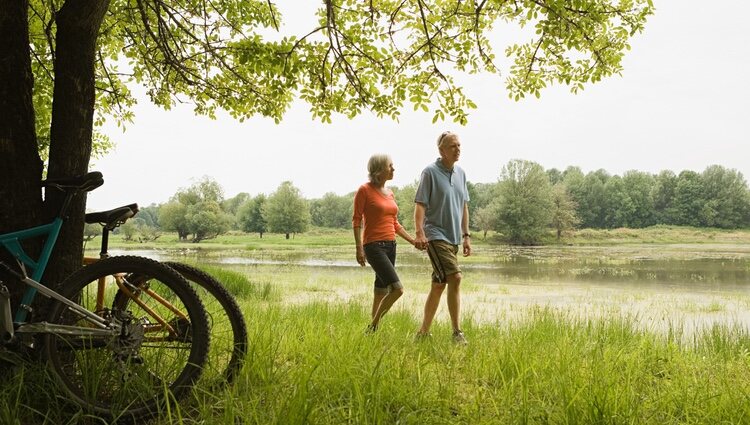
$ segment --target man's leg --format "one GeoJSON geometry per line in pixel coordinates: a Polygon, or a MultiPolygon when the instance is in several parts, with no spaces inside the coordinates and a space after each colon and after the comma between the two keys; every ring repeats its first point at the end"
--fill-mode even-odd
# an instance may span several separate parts
{"type": "Polygon", "coordinates": [[[457,273],[447,277],[448,283],[447,303],[448,305],[449,313],[454,333],[460,330],[460,285],[462,277],[461,273],[457,273]]]}
{"type": "Polygon", "coordinates": [[[428,333],[440,302],[440,298],[445,288],[445,284],[436,282],[433,282],[431,289],[427,297],[424,308],[424,317],[419,333],[424,335],[428,333]]]}

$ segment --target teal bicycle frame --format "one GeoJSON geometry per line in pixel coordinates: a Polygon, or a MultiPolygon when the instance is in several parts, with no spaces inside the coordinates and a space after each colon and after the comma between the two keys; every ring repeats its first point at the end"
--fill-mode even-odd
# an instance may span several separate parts
{"type": "Polygon", "coordinates": [[[66,196],[58,215],[49,223],[0,235],[0,243],[16,260],[20,267],[20,273],[0,260],[0,268],[12,275],[27,286],[15,315],[15,319],[11,319],[11,309],[8,289],[0,282],[0,334],[3,342],[13,341],[15,333],[61,333],[73,335],[111,335],[117,332],[118,325],[103,318],[71,301],[40,282],[49,262],[53,249],[58,239],[72,197],[81,192],[89,192],[104,183],[100,172],[91,172],[86,175],[71,179],[46,180],[48,185],[66,191],[66,196]],[[62,303],[95,326],[73,326],[54,324],[44,322],[28,323],[27,318],[37,291],[62,303]],[[22,247],[21,242],[36,237],[46,237],[38,259],[33,259],[22,247]],[[31,269],[33,275],[27,276],[27,268],[31,269]]]}
{"type": "Polygon", "coordinates": [[[3,313],[0,317],[0,334],[4,342],[13,341],[15,333],[33,334],[38,333],[50,333],[74,335],[103,336],[111,336],[118,333],[118,324],[110,322],[59,294],[55,291],[39,282],[46,268],[64,220],[60,216],[48,224],[0,235],[0,244],[8,250],[16,259],[21,267],[21,273],[14,271],[1,261],[0,266],[10,273],[14,275],[27,286],[12,324],[6,322],[10,320],[9,301],[6,287],[2,285],[2,307],[3,313]],[[57,300],[95,326],[76,326],[53,324],[44,322],[28,323],[26,319],[37,291],[46,296],[57,300]],[[46,235],[46,239],[41,253],[38,260],[34,260],[28,255],[20,244],[22,240],[46,235]],[[26,271],[27,266],[33,269],[32,277],[27,276],[26,271]]]}
{"type": "MultiPolygon", "coordinates": [[[[0,242],[22,265],[31,269],[32,273],[30,279],[36,282],[40,282],[49,261],[52,252],[60,232],[63,222],[62,218],[57,217],[50,223],[23,230],[13,232],[0,235],[0,242]],[[43,248],[37,260],[32,259],[25,251],[19,242],[24,240],[41,236],[46,236],[43,248]]],[[[38,289],[31,285],[28,285],[15,316],[14,323],[22,323],[26,321],[29,307],[34,299],[38,289]]]]}

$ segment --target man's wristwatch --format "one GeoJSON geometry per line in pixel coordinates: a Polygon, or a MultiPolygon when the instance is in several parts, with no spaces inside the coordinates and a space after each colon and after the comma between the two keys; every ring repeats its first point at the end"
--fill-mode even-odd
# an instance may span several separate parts
{"type": "Polygon", "coordinates": [[[471,234],[469,233],[464,233],[463,236],[463,238],[468,238],[466,237],[470,238],[471,236],[471,234]]]}

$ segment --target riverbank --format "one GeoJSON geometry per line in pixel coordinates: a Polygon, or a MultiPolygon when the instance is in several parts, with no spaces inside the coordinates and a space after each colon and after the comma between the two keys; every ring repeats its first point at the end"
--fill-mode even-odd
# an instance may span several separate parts
{"type": "MultiPolygon", "coordinates": [[[[542,246],[622,245],[643,244],[649,245],[678,244],[716,245],[743,245],[750,244],[750,229],[723,229],[660,225],[641,229],[581,229],[565,233],[561,239],[557,240],[554,233],[550,231],[543,241],[542,246]]],[[[294,234],[287,240],[283,234],[264,233],[262,238],[257,234],[249,234],[241,232],[231,232],[196,244],[189,241],[179,241],[175,233],[162,233],[158,239],[142,243],[135,241],[123,241],[119,235],[113,235],[109,246],[118,247],[171,248],[196,249],[231,249],[240,247],[244,249],[269,249],[273,248],[296,249],[311,247],[349,246],[353,244],[353,237],[350,229],[314,228],[304,233],[294,234]]],[[[501,236],[491,231],[486,236],[480,232],[474,232],[473,244],[479,247],[486,246],[491,247],[508,246],[501,236]]],[[[95,238],[86,245],[91,251],[97,248],[99,239],[95,238]]]]}

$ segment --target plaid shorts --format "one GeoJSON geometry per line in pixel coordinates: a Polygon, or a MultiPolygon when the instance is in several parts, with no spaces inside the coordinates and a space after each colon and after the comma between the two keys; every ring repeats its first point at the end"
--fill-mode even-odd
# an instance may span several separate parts
{"type": "Polygon", "coordinates": [[[458,252],[458,246],[442,240],[434,240],[428,242],[428,255],[432,264],[433,269],[432,276],[432,282],[437,283],[447,283],[447,277],[454,274],[461,272],[458,262],[457,254],[458,252]]]}

